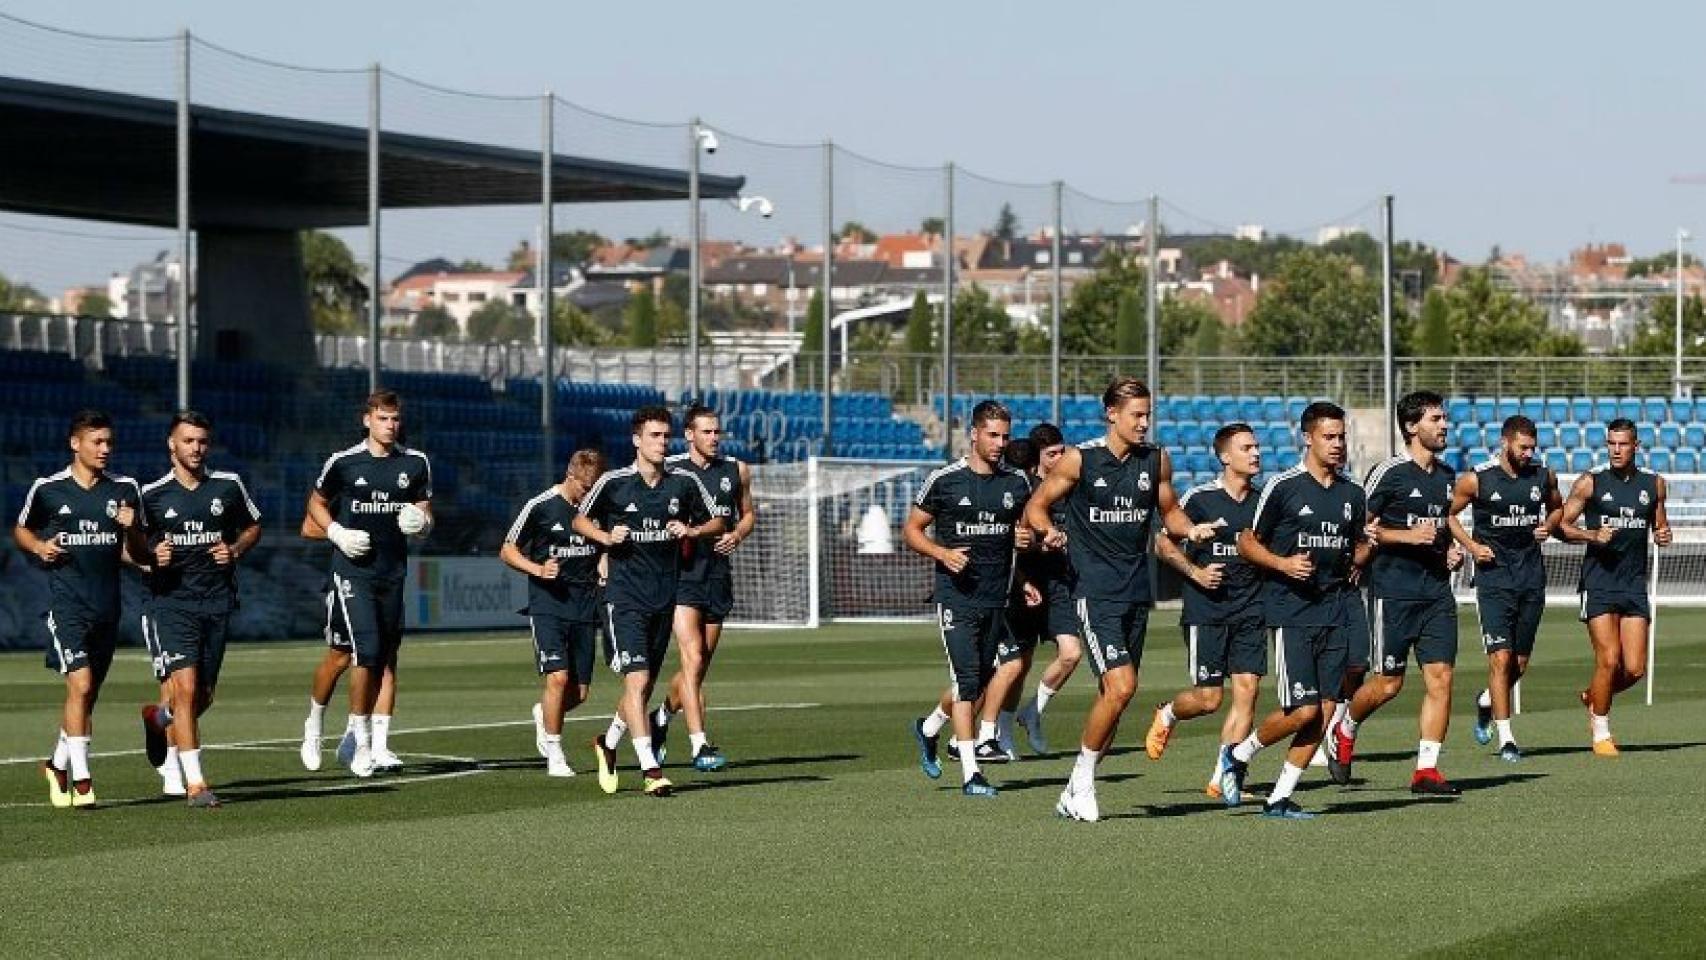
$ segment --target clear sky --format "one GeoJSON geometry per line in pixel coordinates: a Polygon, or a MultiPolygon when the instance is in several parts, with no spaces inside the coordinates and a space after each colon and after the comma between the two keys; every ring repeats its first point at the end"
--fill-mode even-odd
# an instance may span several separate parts
{"type": "MultiPolygon", "coordinates": [[[[1706,187],[1669,184],[1672,174],[1706,172],[1706,123],[1700,122],[1706,5],[1572,3],[1081,3],[758,2],[532,3],[168,0],[0,0],[0,10],[63,27],[104,33],[162,35],[187,26],[207,41],[265,58],[324,67],[359,67],[376,60],[397,72],[445,86],[504,95],[547,90],[611,114],[669,122],[699,114],[718,128],[766,140],[815,143],[828,137],[869,157],[926,167],[951,159],[992,178],[1038,182],[1061,178],[1088,194],[1123,199],[1158,193],[1172,206],[1164,221],[1179,229],[1253,222],[1294,230],[1342,218],[1373,227],[1372,199],[1396,194],[1398,231],[1478,261],[1493,244],[1552,260],[1586,240],[1622,240],[1637,254],[1666,250],[1677,225],[1706,229],[1706,187]]],[[[358,120],[365,103],[358,85],[316,77],[286,95],[245,70],[208,63],[207,81],[265,108],[271,96],[305,98],[358,120]]],[[[928,174],[915,175],[919,200],[883,198],[905,192],[873,175],[841,205],[872,220],[926,215],[940,184],[928,174]]],[[[763,179],[793,178],[801,206],[818,165],[810,155],[726,149],[716,163],[763,179]]],[[[644,156],[678,149],[675,131],[590,125],[578,151],[644,156]]],[[[455,229],[401,253],[491,254],[526,222],[470,230],[476,250],[455,249],[455,229]]],[[[512,103],[468,125],[491,136],[536,137],[537,108],[512,103]]],[[[88,58],[88,69],[142,84],[170,83],[168,73],[88,58]]],[[[1039,191],[1018,203],[1028,226],[1040,216],[1039,191]]],[[[993,202],[996,187],[964,190],[971,206],[993,202]]],[[[435,112],[424,100],[412,110],[460,117],[468,102],[435,112]]],[[[805,218],[773,232],[809,230],[805,218]]],[[[0,235],[0,258],[18,243],[0,235]]],[[[983,226],[981,206],[966,225],[983,226]]]]}

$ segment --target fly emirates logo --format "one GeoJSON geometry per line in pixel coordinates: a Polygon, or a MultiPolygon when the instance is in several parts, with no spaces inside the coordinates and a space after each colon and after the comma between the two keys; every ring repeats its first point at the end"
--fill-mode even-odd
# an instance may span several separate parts
{"type": "Polygon", "coordinates": [[[1306,530],[1300,530],[1297,536],[1297,547],[1301,550],[1316,550],[1320,549],[1341,550],[1345,548],[1348,542],[1348,537],[1341,533],[1341,523],[1321,519],[1318,523],[1319,532],[1311,533],[1306,530]]]}
{"type": "Polygon", "coordinates": [[[1134,497],[1114,495],[1112,509],[1104,508],[1092,504],[1089,508],[1089,522],[1093,524],[1142,524],[1147,520],[1150,510],[1146,507],[1137,507],[1134,497]]]}
{"type": "Polygon", "coordinates": [[[976,521],[955,521],[954,528],[955,535],[962,538],[985,537],[1004,537],[1011,534],[1013,525],[1009,522],[1001,522],[993,511],[978,511],[976,521]]]}
{"type": "Polygon", "coordinates": [[[87,520],[79,520],[77,532],[67,531],[60,532],[55,538],[61,547],[104,547],[117,545],[119,541],[118,532],[102,531],[98,522],[87,520]]]}

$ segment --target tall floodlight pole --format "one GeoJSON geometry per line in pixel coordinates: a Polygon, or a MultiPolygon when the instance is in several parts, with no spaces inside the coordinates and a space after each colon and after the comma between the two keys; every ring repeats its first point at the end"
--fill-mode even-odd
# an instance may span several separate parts
{"type": "Polygon", "coordinates": [[[380,388],[381,350],[380,327],[382,308],[380,289],[381,281],[381,210],[380,145],[382,72],[379,63],[374,63],[370,69],[368,149],[368,229],[370,270],[368,308],[369,370],[369,390],[376,391],[380,388]]]}
{"type": "Polygon", "coordinates": [[[955,165],[950,161],[945,168],[944,264],[943,277],[944,289],[942,343],[943,420],[946,452],[951,456],[953,452],[953,420],[952,416],[954,389],[953,360],[953,304],[955,288],[954,266],[955,262],[954,239],[955,235],[954,206],[955,165]]]}
{"type": "Polygon", "coordinates": [[[1393,275],[1392,258],[1394,227],[1393,222],[1394,195],[1388,194],[1383,197],[1382,212],[1382,327],[1383,349],[1383,417],[1386,423],[1387,456],[1396,453],[1398,441],[1394,407],[1395,368],[1394,362],[1393,301],[1393,275]]]}
{"type": "Polygon", "coordinates": [[[541,345],[541,421],[544,477],[557,476],[554,423],[554,397],[555,393],[553,319],[554,155],[554,95],[547,91],[542,100],[541,199],[541,234],[536,265],[539,308],[539,341],[541,345]]]}
{"type": "Polygon", "coordinates": [[[176,168],[177,238],[179,265],[178,285],[176,391],[177,408],[182,411],[190,408],[191,307],[192,295],[190,234],[190,79],[191,33],[185,28],[179,38],[179,85],[176,124],[176,168]]]}
{"type": "Polygon", "coordinates": [[[1146,249],[1147,253],[1146,342],[1147,353],[1146,382],[1151,391],[1158,391],[1159,369],[1158,305],[1159,289],[1159,232],[1158,228],[1159,208],[1158,196],[1153,194],[1149,197],[1146,230],[1146,249]]]}
{"type": "Polygon", "coordinates": [[[1674,370],[1673,397],[1680,399],[1684,396],[1683,366],[1684,290],[1684,245],[1690,238],[1689,232],[1684,228],[1679,227],[1676,232],[1676,264],[1674,370]]]}
{"type": "Polygon", "coordinates": [[[695,117],[690,123],[689,136],[689,189],[690,225],[689,239],[688,350],[690,369],[689,385],[692,401],[697,403],[701,396],[700,359],[699,350],[701,248],[700,165],[701,141],[701,126],[699,118],[695,117]]]}
{"type": "Polygon", "coordinates": [[[1060,378],[1063,289],[1062,251],[1063,247],[1063,182],[1058,180],[1053,185],[1053,215],[1054,223],[1051,254],[1051,352],[1050,375],[1051,403],[1051,422],[1057,425],[1062,423],[1062,407],[1060,378]]]}
{"type": "Polygon", "coordinates": [[[832,141],[824,141],[823,202],[825,239],[822,273],[822,309],[820,313],[821,367],[823,456],[834,456],[831,363],[833,302],[833,270],[835,245],[833,167],[834,146],[832,141]]]}

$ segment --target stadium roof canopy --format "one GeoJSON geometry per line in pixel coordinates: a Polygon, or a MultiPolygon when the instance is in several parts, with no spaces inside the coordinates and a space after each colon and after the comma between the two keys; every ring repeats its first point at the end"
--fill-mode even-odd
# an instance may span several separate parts
{"type": "MultiPolygon", "coordinates": [[[[176,226],[176,102],[0,76],[0,210],[167,227],[176,226]]],[[[360,225],[367,221],[368,129],[191,105],[191,223],[198,228],[297,229],[360,225]]],[[[381,205],[388,209],[537,204],[541,197],[538,151],[390,132],[381,132],[381,205]]],[[[688,175],[682,171],[559,154],[554,157],[553,196],[558,203],[671,200],[687,197],[688,175]]],[[[705,198],[736,197],[745,178],[703,175],[700,190],[705,198]]]]}

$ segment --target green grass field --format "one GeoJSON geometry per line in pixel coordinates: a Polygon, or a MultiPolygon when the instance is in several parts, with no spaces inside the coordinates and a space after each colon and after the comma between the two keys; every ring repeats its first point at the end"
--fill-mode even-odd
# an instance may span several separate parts
{"type": "MultiPolygon", "coordinates": [[[[549,782],[534,754],[528,711],[536,686],[525,636],[412,638],[405,647],[395,747],[411,763],[397,777],[355,782],[335,767],[304,773],[295,752],[316,644],[244,646],[231,651],[218,704],[205,726],[208,771],[228,805],[210,814],[152,797],[159,781],[141,756],[136,711],[151,689],[140,651],[123,651],[97,716],[94,767],[103,807],[92,811],[51,810],[36,763],[53,738],[61,686],[33,654],[0,656],[0,883],[6,890],[0,955],[518,955],[536,953],[770,955],[979,953],[1291,956],[1688,955],[1706,951],[1706,837],[1698,788],[1706,774],[1706,612],[1663,611],[1656,707],[1630,692],[1612,717],[1624,756],[1593,758],[1575,693],[1587,676],[1586,640],[1565,609],[1550,610],[1516,730],[1530,757],[1510,766],[1471,741],[1468,704],[1484,666],[1466,616],[1458,706],[1442,766],[1466,791],[1458,801],[1417,800],[1406,792],[1415,738],[1416,684],[1365,727],[1357,782],[1341,790],[1312,770],[1299,799],[1322,817],[1304,824],[1261,820],[1252,805],[1230,812],[1201,794],[1219,721],[1186,723],[1159,764],[1139,749],[1151,706],[1181,680],[1183,653],[1171,612],[1156,615],[1140,699],[1101,775],[1102,824],[1058,821],[1051,808],[1070,766],[1067,752],[992,771],[1003,795],[991,802],[961,798],[953,769],[937,783],[920,775],[908,729],[945,680],[939,643],[929,626],[837,626],[814,632],[731,632],[712,676],[713,734],[733,761],[720,775],[673,770],[681,792],[668,802],[642,797],[630,767],[617,797],[598,791],[586,742],[601,725],[617,686],[601,671],[589,706],[567,729],[577,779],[549,782]]],[[[1052,746],[1072,750],[1091,682],[1086,668],[1050,710],[1052,746]]],[[[1277,750],[1253,767],[1257,791],[1278,771],[1277,750]]]]}

